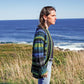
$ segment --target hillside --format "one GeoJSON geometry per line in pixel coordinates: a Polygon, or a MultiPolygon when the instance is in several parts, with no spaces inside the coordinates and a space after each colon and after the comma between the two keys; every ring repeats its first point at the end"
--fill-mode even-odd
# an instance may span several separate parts
{"type": "MultiPolygon", "coordinates": [[[[0,84],[37,84],[37,80],[36,79],[32,77],[31,71],[32,57],[32,47],[31,45],[23,44],[0,44],[0,84]]],[[[54,58],[52,68],[51,80],[51,84],[84,84],[84,51],[80,50],[82,51],[73,51],[65,50],[67,51],[61,50],[57,50],[59,49],[54,48],[54,58]]]]}

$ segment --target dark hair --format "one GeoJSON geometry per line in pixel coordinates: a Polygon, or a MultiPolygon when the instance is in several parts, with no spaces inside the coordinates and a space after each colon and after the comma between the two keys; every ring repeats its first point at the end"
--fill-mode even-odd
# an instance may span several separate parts
{"type": "Polygon", "coordinates": [[[39,20],[40,24],[37,26],[41,26],[42,28],[42,25],[45,29],[45,23],[44,25],[45,22],[45,18],[44,20],[43,15],[48,16],[50,13],[50,11],[55,10],[56,12],[56,9],[54,7],[50,6],[47,6],[43,7],[40,13],[39,20]]]}

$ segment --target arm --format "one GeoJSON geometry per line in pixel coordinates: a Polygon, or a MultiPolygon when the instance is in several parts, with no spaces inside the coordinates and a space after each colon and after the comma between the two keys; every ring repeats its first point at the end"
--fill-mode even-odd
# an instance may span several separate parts
{"type": "Polygon", "coordinates": [[[47,66],[45,64],[46,59],[46,55],[43,53],[47,53],[45,51],[45,34],[42,32],[37,32],[35,35],[34,41],[33,44],[33,66],[34,64],[36,68],[37,67],[40,71],[40,74],[43,75],[47,72],[47,66]]]}

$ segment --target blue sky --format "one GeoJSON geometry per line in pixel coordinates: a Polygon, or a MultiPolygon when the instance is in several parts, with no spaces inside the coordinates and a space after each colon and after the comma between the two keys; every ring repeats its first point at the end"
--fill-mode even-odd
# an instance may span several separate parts
{"type": "Polygon", "coordinates": [[[84,0],[0,0],[0,20],[13,20],[28,19],[38,19],[39,17],[40,10],[45,6],[54,6],[56,9],[57,18],[59,19],[68,18],[84,18],[84,0]]]}

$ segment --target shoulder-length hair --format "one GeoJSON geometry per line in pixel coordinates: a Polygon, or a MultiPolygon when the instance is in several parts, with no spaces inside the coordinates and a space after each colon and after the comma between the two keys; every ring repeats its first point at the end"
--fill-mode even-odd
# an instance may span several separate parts
{"type": "Polygon", "coordinates": [[[40,24],[38,26],[45,28],[46,28],[45,25],[45,19],[43,17],[44,15],[47,16],[50,14],[50,11],[55,10],[56,12],[56,9],[54,7],[50,6],[47,6],[43,7],[40,13],[39,20],[40,24]]]}

